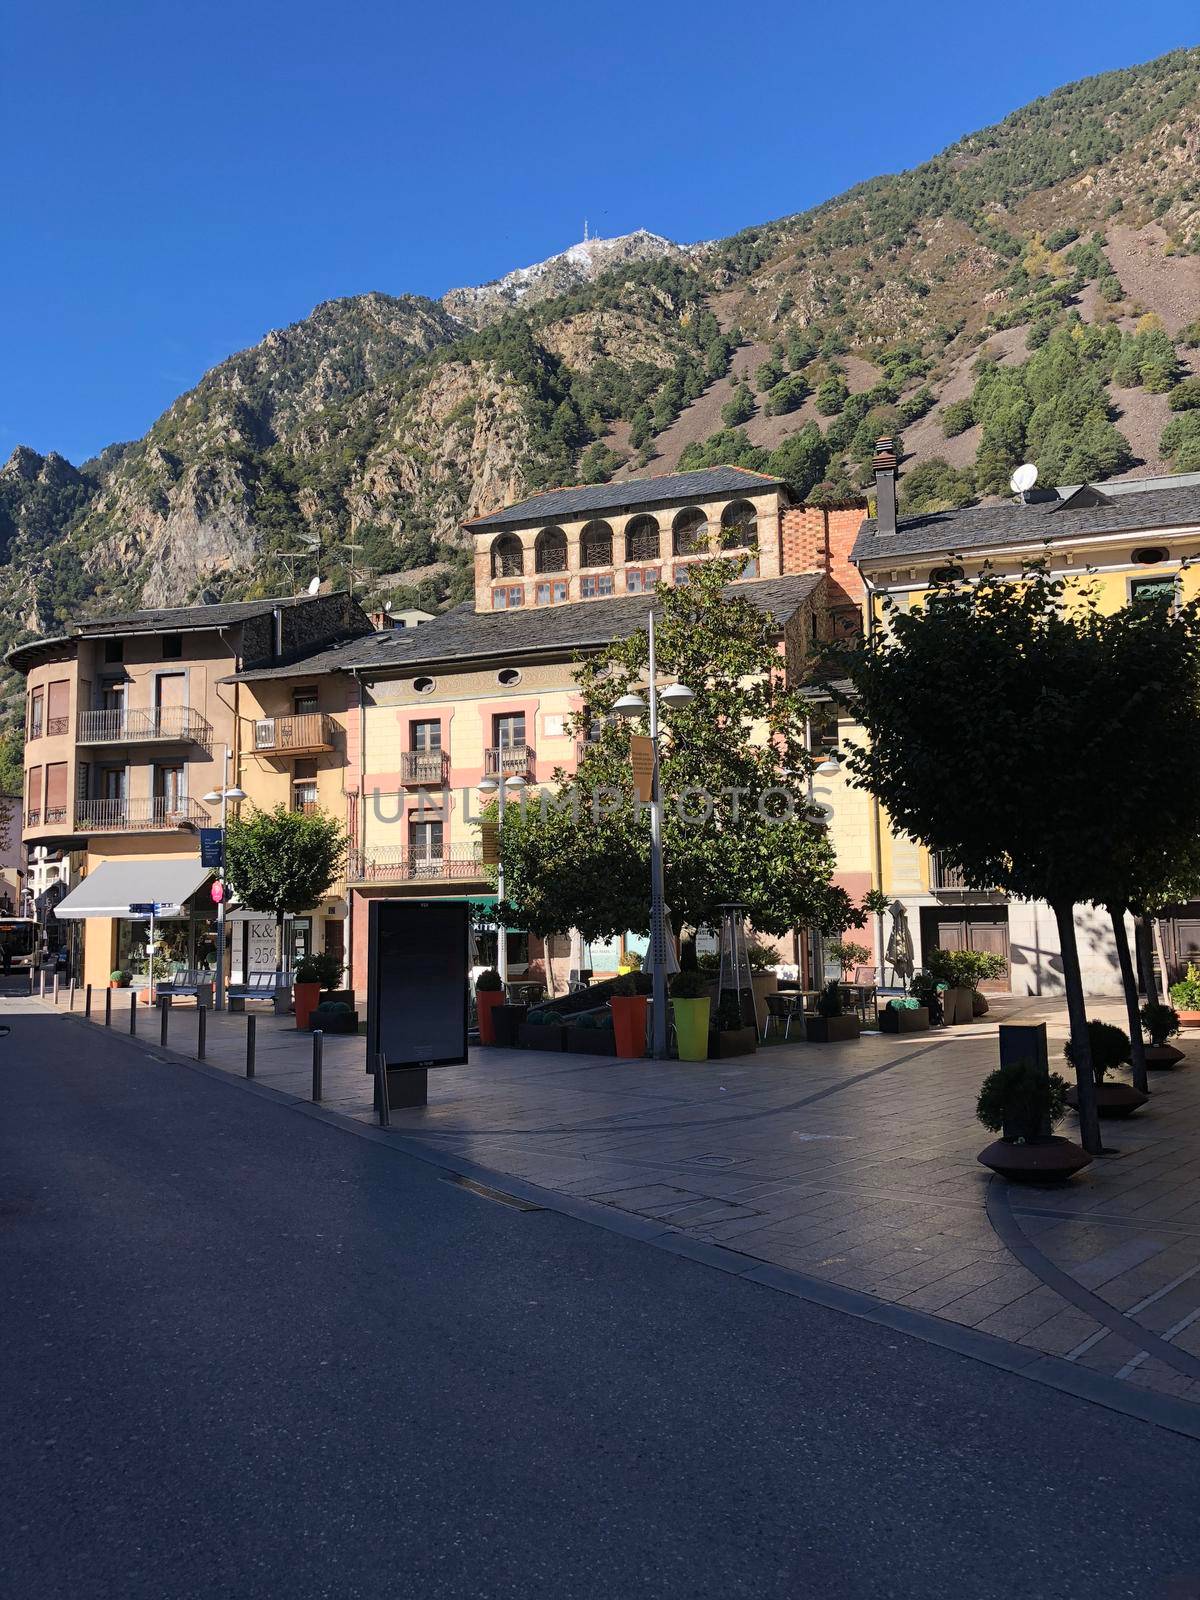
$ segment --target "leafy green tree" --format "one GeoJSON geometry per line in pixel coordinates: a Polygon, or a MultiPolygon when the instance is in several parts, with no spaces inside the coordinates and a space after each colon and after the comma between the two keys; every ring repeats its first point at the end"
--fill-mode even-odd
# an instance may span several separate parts
{"type": "Polygon", "coordinates": [[[580,462],[580,472],[583,483],[605,483],[623,463],[624,458],[610,447],[597,439],[584,453],[580,462]]]}
{"type": "Polygon", "coordinates": [[[950,438],[962,433],[975,422],[970,398],[956,401],[946,406],[942,413],[941,420],[942,429],[945,437],[950,438]]]}
{"type": "Polygon", "coordinates": [[[277,927],[277,961],[283,966],[283,927],[285,914],[299,914],[309,910],[325,896],[337,880],[345,861],[346,837],[340,822],[324,812],[302,814],[281,804],[269,811],[258,810],[233,818],[226,830],[226,879],[230,890],[249,909],[275,915],[277,927]]]}
{"type": "Polygon", "coordinates": [[[767,470],[786,481],[793,496],[798,500],[804,500],[825,475],[831,458],[828,445],[815,422],[810,422],[803,429],[783,440],[770,455],[767,470]]]}
{"type": "MultiPolygon", "coordinates": [[[[1137,857],[1132,842],[1145,836],[1149,791],[1178,791],[1174,752],[1198,745],[1194,618],[1163,647],[1162,611],[1134,606],[1118,617],[1104,617],[1093,601],[1032,562],[1018,583],[987,572],[975,583],[932,588],[922,609],[890,615],[890,627],[848,651],[840,667],[854,685],[854,708],[867,740],[848,754],[852,781],[869,790],[887,810],[895,827],[937,851],[972,882],[1050,904],[1058,923],[1085,1147],[1096,1152],[1099,1140],[1074,921],[1076,905],[1126,903],[1137,857]],[[1138,774],[1113,752],[1151,747],[1157,754],[1138,774]],[[1160,753],[1172,772],[1167,783],[1157,762],[1160,753]]],[[[1200,833],[1199,774],[1189,792],[1162,793],[1148,815],[1160,821],[1174,807],[1165,842],[1200,833]]]]}
{"type": "Polygon", "coordinates": [[[681,470],[688,471],[720,465],[734,465],[757,471],[765,470],[769,460],[768,451],[752,444],[743,428],[727,428],[710,435],[706,441],[689,444],[680,455],[679,465],[681,470]]]}
{"type": "Polygon", "coordinates": [[[765,395],[781,381],[785,375],[782,365],[774,357],[770,357],[759,366],[755,375],[755,385],[759,392],[765,395]]]}
{"type": "MultiPolygon", "coordinates": [[[[733,586],[742,563],[718,559],[698,566],[687,585],[659,588],[655,598],[658,671],[694,689],[694,703],[666,714],[661,766],[664,801],[665,896],[675,928],[716,924],[722,901],[743,900],[754,928],[773,935],[828,920],[835,893],[830,882],[835,853],[808,802],[807,782],[812,763],[805,744],[806,703],[799,689],[781,682],[771,620],[733,586]]],[[[645,684],[647,637],[644,631],[615,642],[581,665],[576,676],[584,705],[576,730],[581,736],[599,726],[601,737],[588,744],[570,791],[508,807],[502,845],[507,894],[522,925],[543,936],[574,927],[591,939],[630,930],[649,931],[649,822],[645,810],[615,797],[630,794],[630,734],[640,730],[612,715],[618,697],[645,684]],[[578,796],[578,817],[567,800],[570,794],[578,796]]]]}
{"type": "Polygon", "coordinates": [[[916,466],[901,478],[901,496],[904,510],[912,514],[942,511],[969,505],[975,498],[972,474],[953,468],[941,458],[932,457],[916,466]]]}
{"type": "Polygon", "coordinates": [[[1165,427],[1160,440],[1160,453],[1170,461],[1175,471],[1180,473],[1200,470],[1200,412],[1189,411],[1174,417],[1165,427]]]}
{"type": "Polygon", "coordinates": [[[736,428],[749,421],[755,413],[756,407],[750,388],[743,382],[735,388],[729,401],[722,407],[721,418],[727,428],[736,428]]]}
{"type": "Polygon", "coordinates": [[[767,415],[782,415],[798,409],[809,393],[809,387],[803,378],[797,375],[792,375],[782,379],[768,393],[764,408],[767,415]]]}
{"type": "Polygon", "coordinates": [[[818,389],[816,399],[816,408],[821,415],[831,417],[838,415],[843,409],[849,396],[849,391],[845,379],[837,374],[832,374],[823,381],[818,389]]]}
{"type": "Polygon", "coordinates": [[[1192,377],[1175,384],[1168,394],[1168,403],[1173,411],[1182,412],[1200,409],[1200,378],[1192,377]]]}

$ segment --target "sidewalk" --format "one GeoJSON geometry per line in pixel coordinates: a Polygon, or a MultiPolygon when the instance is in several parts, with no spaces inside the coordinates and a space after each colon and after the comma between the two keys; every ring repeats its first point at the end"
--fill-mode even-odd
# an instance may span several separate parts
{"type": "MultiPolygon", "coordinates": [[[[392,1128],[447,1155],[645,1219],[689,1237],[992,1334],[1135,1386],[1200,1403],[1200,1071],[1200,1039],[1177,1071],[1152,1075],[1152,1103],[1129,1122],[1103,1124],[1109,1154],[1066,1187],[1009,1187],[978,1165],[975,1155],[991,1140],[972,1115],[979,1082],[996,1061],[998,1020],[1048,1021],[1053,1063],[1066,1036],[1065,1008],[1056,1001],[1004,1001],[972,1027],[906,1038],[871,1034],[845,1045],[773,1044],[750,1057],[705,1064],[636,1062],[529,1051],[473,1050],[468,1066],[430,1070],[428,1108],[392,1111],[392,1128]]],[[[311,1090],[311,1041],[286,1019],[258,1016],[256,1079],[282,1093],[307,1100],[311,1090]]],[[[362,1037],[324,1039],[323,1103],[332,1111],[374,1122],[362,1037]]],[[[223,1071],[244,1075],[246,1018],[209,1012],[206,1061],[223,1071]]],[[[169,1049],[194,1056],[199,1018],[182,1006],[170,1013],[169,1049]]],[[[157,1048],[159,1015],[140,1008],[139,1044],[157,1048]]],[[[1125,1025],[1122,1007],[1095,1002],[1090,1013],[1125,1025]]],[[[114,1028],[128,1029],[128,1000],[114,1009],[114,1028]]]]}

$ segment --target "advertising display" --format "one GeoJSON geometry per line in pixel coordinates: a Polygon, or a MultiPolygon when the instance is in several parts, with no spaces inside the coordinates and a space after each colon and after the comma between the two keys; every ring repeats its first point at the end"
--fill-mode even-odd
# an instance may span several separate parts
{"type": "Polygon", "coordinates": [[[467,1060],[467,976],[469,907],[465,901],[433,900],[382,900],[371,903],[369,919],[367,1017],[367,1069],[372,1072],[378,1055],[383,1054],[389,1074],[395,1069],[417,1069],[463,1063],[467,1060]]]}

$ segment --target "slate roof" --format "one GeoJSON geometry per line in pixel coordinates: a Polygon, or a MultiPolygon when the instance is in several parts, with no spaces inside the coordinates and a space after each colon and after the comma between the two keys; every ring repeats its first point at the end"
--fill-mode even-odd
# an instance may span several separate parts
{"type": "MultiPolygon", "coordinates": [[[[252,682],[272,679],[310,677],[330,671],[361,670],[365,675],[464,659],[561,653],[603,645],[636,632],[645,622],[649,600],[644,596],[629,596],[507,611],[477,612],[470,601],[415,629],[394,630],[356,639],[285,666],[247,670],[224,681],[252,682]]],[[[825,576],[821,573],[810,573],[736,583],[729,588],[784,623],[818,589],[825,576]]]]}
{"type": "Polygon", "coordinates": [[[149,633],[182,631],[226,626],[251,618],[271,614],[275,608],[289,608],[328,600],[335,596],[306,594],[238,602],[205,604],[183,607],[145,609],[79,621],[70,625],[73,636],[84,637],[114,633],[149,633]]]}
{"type": "Polygon", "coordinates": [[[942,556],[975,548],[1019,544],[1040,545],[1046,542],[1200,525],[1200,478],[1192,474],[1173,484],[1170,479],[1132,480],[1095,485],[1098,493],[1113,500],[1111,505],[1071,505],[1072,490],[1065,488],[1048,498],[1023,504],[1019,501],[899,518],[895,535],[879,535],[875,518],[864,520],[851,553],[855,563],[915,555],[942,556]]]}
{"type": "Polygon", "coordinates": [[[617,513],[669,503],[712,499],[727,495],[752,494],[783,485],[782,479],[736,467],[722,466],[690,472],[609,483],[555,489],[464,523],[464,528],[473,533],[537,523],[545,524],[574,519],[593,513],[617,513]]]}

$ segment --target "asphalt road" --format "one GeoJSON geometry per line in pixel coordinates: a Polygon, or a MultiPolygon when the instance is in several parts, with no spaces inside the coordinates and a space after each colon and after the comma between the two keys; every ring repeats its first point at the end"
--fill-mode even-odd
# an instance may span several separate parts
{"type": "Polygon", "coordinates": [[[14,1032],[0,1043],[0,1592],[5,1600],[382,1597],[590,1600],[890,1597],[1150,1597],[1200,1597],[1200,1444],[998,1371],[548,1212],[520,1212],[458,1188],[421,1163],[258,1096],[10,1000],[0,1005],[14,1032]]]}

